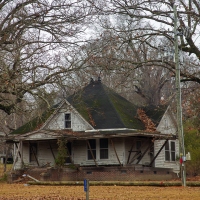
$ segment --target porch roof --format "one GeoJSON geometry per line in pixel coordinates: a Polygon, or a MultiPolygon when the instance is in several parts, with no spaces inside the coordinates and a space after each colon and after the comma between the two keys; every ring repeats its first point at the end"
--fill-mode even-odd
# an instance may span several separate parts
{"type": "Polygon", "coordinates": [[[173,140],[177,139],[177,136],[173,134],[162,134],[158,132],[145,132],[140,130],[123,128],[121,129],[102,129],[90,130],[79,132],[72,132],[74,131],[68,129],[62,130],[44,130],[36,131],[25,134],[7,138],[7,141],[27,141],[48,140],[57,139],[63,137],[64,137],[70,140],[85,140],[89,139],[106,138],[112,138],[139,137],[148,137],[156,139],[168,139],[173,140]]]}

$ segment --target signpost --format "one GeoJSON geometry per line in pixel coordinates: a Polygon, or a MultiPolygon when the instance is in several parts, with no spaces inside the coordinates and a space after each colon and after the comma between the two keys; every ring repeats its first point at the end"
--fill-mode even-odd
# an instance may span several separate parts
{"type": "Polygon", "coordinates": [[[88,179],[84,179],[84,190],[86,193],[86,200],[89,200],[89,180],[88,179]]]}

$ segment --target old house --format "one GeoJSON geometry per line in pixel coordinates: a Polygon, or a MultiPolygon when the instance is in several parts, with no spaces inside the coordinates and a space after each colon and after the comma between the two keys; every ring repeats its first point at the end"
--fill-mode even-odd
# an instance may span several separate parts
{"type": "Polygon", "coordinates": [[[104,85],[100,80],[96,81],[92,81],[80,91],[72,95],[39,117],[21,127],[12,133],[12,137],[8,138],[6,142],[13,142],[15,147],[14,166],[13,170],[26,170],[26,172],[41,180],[73,180],[77,181],[86,178],[93,180],[161,180],[174,178],[179,170],[179,164],[176,159],[179,147],[176,132],[176,123],[170,107],[163,106],[157,107],[150,107],[139,108],[104,85]],[[58,150],[57,138],[64,138],[68,141],[66,145],[67,153],[65,166],[58,174],[55,167],[55,159],[57,158],[58,150]]]}

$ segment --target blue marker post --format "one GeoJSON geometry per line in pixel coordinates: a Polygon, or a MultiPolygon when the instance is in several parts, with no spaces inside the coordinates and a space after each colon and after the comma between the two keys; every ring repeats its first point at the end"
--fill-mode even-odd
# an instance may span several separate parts
{"type": "Polygon", "coordinates": [[[89,180],[88,179],[84,179],[84,190],[86,193],[86,200],[89,200],[89,180]]]}

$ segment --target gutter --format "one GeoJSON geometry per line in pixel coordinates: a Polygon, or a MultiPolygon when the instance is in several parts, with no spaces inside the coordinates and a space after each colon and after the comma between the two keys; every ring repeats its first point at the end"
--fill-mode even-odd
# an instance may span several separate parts
{"type": "Polygon", "coordinates": [[[88,131],[89,133],[92,132],[97,132],[110,131],[122,131],[126,130],[131,131],[140,131],[136,129],[120,128],[115,128],[117,129],[100,129],[88,130],[84,131],[87,133],[88,131]]]}

